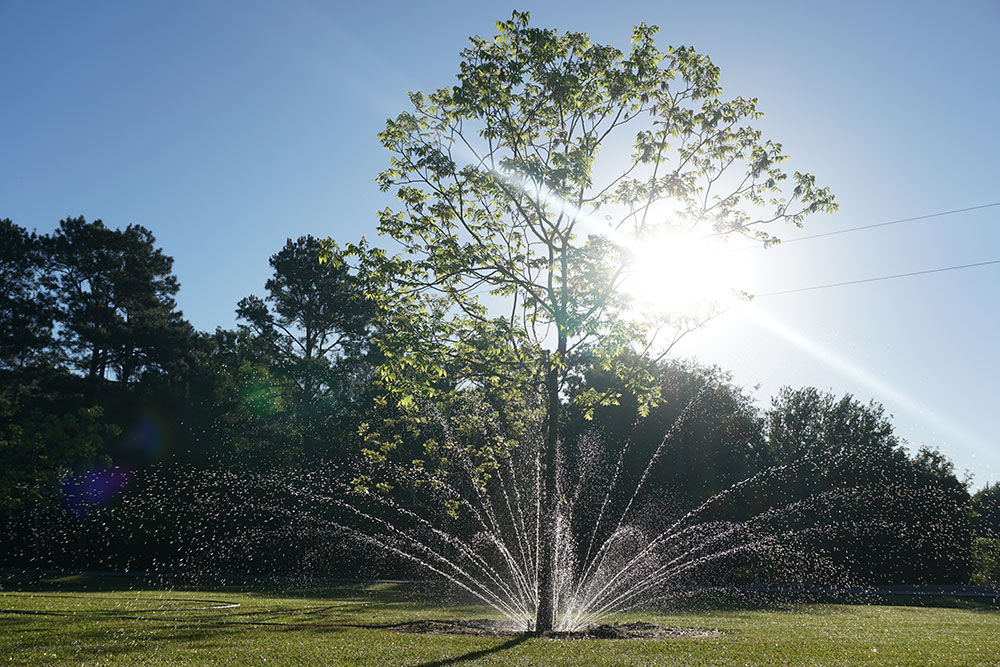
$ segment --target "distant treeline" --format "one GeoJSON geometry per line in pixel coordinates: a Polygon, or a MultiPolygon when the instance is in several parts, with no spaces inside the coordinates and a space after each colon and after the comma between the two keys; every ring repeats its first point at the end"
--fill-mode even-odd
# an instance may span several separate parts
{"type": "MultiPolygon", "coordinates": [[[[294,494],[286,480],[363,469],[368,460],[395,461],[401,468],[436,465],[441,436],[424,421],[415,428],[383,385],[377,341],[385,332],[358,276],[312,236],[290,240],[269,259],[273,272],[262,293],[235,303],[238,329],[197,332],[176,307],[177,278],[150,230],[135,224],[119,230],[79,218],[64,219],[51,235],[36,235],[7,220],[0,221],[0,560],[3,566],[340,575],[413,574],[412,569],[383,555],[356,549],[341,528],[321,521],[320,499],[294,494]]],[[[780,500],[783,505],[842,488],[841,503],[819,507],[803,502],[797,526],[825,525],[809,545],[860,580],[876,583],[996,583],[1000,573],[1000,486],[970,494],[948,459],[934,449],[906,450],[881,406],[808,388],[782,390],[763,411],[720,370],[680,361],[644,362],[659,380],[661,398],[648,413],[610,373],[583,357],[576,359],[566,401],[566,466],[584,465],[572,453],[584,446],[622,453],[620,473],[625,480],[647,476],[639,502],[649,511],[679,513],[756,474],[752,492],[728,495],[713,510],[721,517],[751,517],[780,500]],[[575,395],[611,389],[621,399],[588,412],[575,408],[575,395]]],[[[449,436],[482,454],[481,430],[518,431],[532,407],[527,399],[514,407],[494,406],[488,426],[466,411],[449,436]]],[[[358,472],[355,482],[366,493],[380,485],[358,472]]],[[[455,406],[441,406],[427,412],[447,421],[455,406]]],[[[385,487],[405,501],[403,480],[385,487]]]]}

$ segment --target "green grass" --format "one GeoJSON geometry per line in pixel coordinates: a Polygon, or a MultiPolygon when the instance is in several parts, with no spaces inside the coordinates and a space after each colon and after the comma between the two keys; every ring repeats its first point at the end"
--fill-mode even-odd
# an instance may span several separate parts
{"type": "Polygon", "coordinates": [[[0,665],[179,665],[451,665],[455,664],[532,665],[1000,665],[1000,608],[971,603],[950,607],[802,604],[754,608],[723,608],[637,614],[616,620],[644,619],[670,626],[722,630],[721,637],[660,640],[555,640],[533,637],[506,638],[407,634],[376,626],[422,619],[481,618],[490,615],[485,609],[408,586],[383,584],[312,587],[210,587],[164,590],[132,580],[65,577],[31,581],[19,577],[0,582],[0,665]]]}

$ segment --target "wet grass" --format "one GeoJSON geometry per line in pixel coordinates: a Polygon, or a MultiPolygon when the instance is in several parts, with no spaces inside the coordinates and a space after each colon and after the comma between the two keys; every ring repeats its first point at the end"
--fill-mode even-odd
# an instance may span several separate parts
{"type": "Polygon", "coordinates": [[[254,585],[243,584],[174,586],[171,590],[153,582],[122,578],[62,577],[0,579],[0,665],[184,665],[290,664],[299,665],[762,665],[1000,665],[1000,610],[987,603],[963,603],[964,608],[896,605],[776,604],[769,606],[720,605],[669,612],[650,612],[616,618],[623,621],[641,619],[676,627],[719,630],[724,634],[715,637],[648,640],[554,640],[532,637],[490,637],[406,634],[393,630],[394,625],[419,619],[486,618],[488,611],[428,586],[392,584],[254,585]]]}

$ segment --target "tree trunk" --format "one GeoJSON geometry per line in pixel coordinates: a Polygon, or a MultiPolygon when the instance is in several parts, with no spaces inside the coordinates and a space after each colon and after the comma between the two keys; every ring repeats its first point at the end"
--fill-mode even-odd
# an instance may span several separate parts
{"type": "Polygon", "coordinates": [[[100,348],[95,345],[92,349],[91,360],[89,366],[87,382],[89,394],[89,400],[95,404],[100,400],[101,388],[106,370],[106,351],[100,348]]]}
{"type": "Polygon", "coordinates": [[[535,633],[541,633],[553,630],[556,622],[556,571],[558,547],[557,515],[558,507],[558,458],[557,451],[558,447],[560,412],[558,378],[559,368],[550,358],[546,378],[547,402],[547,423],[541,458],[540,510],[538,540],[538,603],[535,622],[535,633]]]}

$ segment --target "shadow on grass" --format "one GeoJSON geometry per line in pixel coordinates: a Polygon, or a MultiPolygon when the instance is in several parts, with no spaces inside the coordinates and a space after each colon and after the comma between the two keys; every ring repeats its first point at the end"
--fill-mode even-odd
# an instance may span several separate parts
{"type": "Polygon", "coordinates": [[[475,660],[511,649],[522,643],[533,636],[529,633],[524,634],[513,638],[489,648],[469,652],[455,657],[418,664],[416,667],[443,667],[467,661],[475,660]]]}
{"type": "Polygon", "coordinates": [[[89,610],[70,610],[41,614],[0,612],[0,626],[8,642],[5,647],[28,653],[46,652],[72,646],[73,655],[81,662],[162,651],[169,657],[190,649],[214,649],[235,643],[242,638],[253,637],[266,642],[266,633],[313,633],[332,634],[346,632],[351,627],[343,623],[345,613],[348,618],[361,613],[361,607],[350,606],[347,610],[333,606],[314,609],[273,609],[192,616],[173,616],[118,614],[89,610]]]}

